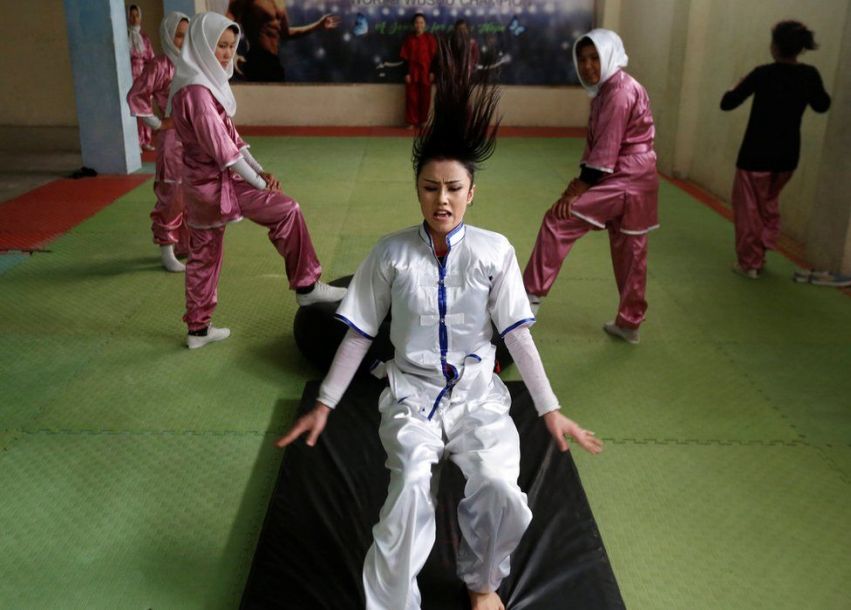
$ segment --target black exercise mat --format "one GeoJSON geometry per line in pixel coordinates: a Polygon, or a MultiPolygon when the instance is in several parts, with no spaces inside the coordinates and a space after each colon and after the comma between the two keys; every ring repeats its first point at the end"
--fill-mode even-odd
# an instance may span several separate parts
{"type": "MultiPolygon", "coordinates": [[[[384,466],[385,456],[378,437],[378,396],[387,384],[371,379],[356,379],[328,421],[328,426],[314,449],[306,446],[302,438],[286,450],[240,605],[243,610],[352,610],[364,608],[361,574],[363,560],[371,541],[371,532],[386,494],[389,476],[384,466]]],[[[509,610],[592,610],[625,608],[598,530],[570,454],[560,454],[536,414],[525,386],[520,382],[508,382],[513,400],[511,411],[521,439],[520,487],[527,493],[534,519],[512,558],[512,571],[498,591],[509,610]]],[[[453,463],[444,460],[438,493],[437,542],[419,579],[423,610],[470,610],[465,588],[455,573],[455,555],[459,538],[455,507],[463,494],[464,478],[453,463]]],[[[309,382],[305,387],[299,412],[312,408],[318,389],[318,382],[309,382]]]]}

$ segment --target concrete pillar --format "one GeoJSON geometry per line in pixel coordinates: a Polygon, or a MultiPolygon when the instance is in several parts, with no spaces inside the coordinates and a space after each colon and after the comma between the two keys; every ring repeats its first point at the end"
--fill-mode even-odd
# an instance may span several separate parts
{"type": "Polygon", "coordinates": [[[100,173],[117,174],[129,174],[142,166],[135,118],[131,117],[125,99],[132,83],[126,20],[123,0],[64,0],[64,4],[78,118],[83,165],[94,169],[100,173]]]}
{"type": "MultiPolygon", "coordinates": [[[[816,268],[851,275],[851,161],[851,73],[846,64],[839,62],[834,79],[824,74],[825,84],[832,98],[822,152],[818,183],[809,221],[807,243],[807,259],[816,268]]],[[[851,58],[851,9],[846,14],[839,58],[851,58]]]]}

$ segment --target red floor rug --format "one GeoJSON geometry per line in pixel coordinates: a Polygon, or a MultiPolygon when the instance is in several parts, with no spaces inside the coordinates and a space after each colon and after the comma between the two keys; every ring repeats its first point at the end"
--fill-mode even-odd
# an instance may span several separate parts
{"type": "Polygon", "coordinates": [[[79,179],[60,179],[37,188],[23,195],[0,204],[0,251],[18,250],[29,251],[41,249],[47,243],[96,213],[129,191],[151,178],[147,173],[129,176],[103,176],[79,179]]]}

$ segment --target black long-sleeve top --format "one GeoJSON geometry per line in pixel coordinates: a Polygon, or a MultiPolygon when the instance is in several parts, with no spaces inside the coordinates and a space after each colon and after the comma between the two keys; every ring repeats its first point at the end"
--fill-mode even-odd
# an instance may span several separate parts
{"type": "Polygon", "coordinates": [[[802,115],[808,104],[820,114],[828,110],[831,100],[824,88],[820,74],[815,67],[806,64],[778,62],[757,67],[734,88],[726,92],[721,101],[721,110],[728,111],[737,107],[753,94],[754,98],[747,127],[737,160],[737,168],[749,171],[792,171],[797,167],[800,153],[800,127],[802,115]]]}

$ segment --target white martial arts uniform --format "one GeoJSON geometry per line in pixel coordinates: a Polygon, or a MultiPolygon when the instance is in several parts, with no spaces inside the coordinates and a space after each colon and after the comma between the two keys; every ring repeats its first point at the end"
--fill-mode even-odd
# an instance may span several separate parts
{"type": "Polygon", "coordinates": [[[436,257],[425,222],[383,238],[358,269],[336,315],[360,334],[372,340],[389,310],[392,315],[390,334],[396,357],[386,365],[391,386],[380,397],[381,424],[379,432],[391,474],[388,496],[373,531],[374,541],[365,561],[363,577],[367,610],[415,610],[421,606],[416,577],[426,561],[435,540],[435,511],[431,470],[445,455],[457,464],[467,479],[464,499],[459,503],[458,518],[463,538],[458,557],[458,574],[470,590],[481,592],[494,591],[510,570],[509,557],[532,519],[525,495],[517,485],[520,452],[518,433],[508,413],[511,395],[494,372],[495,349],[491,342],[492,320],[501,335],[534,322],[512,245],[500,234],[460,224],[446,238],[449,250],[442,262],[436,257]]]}

